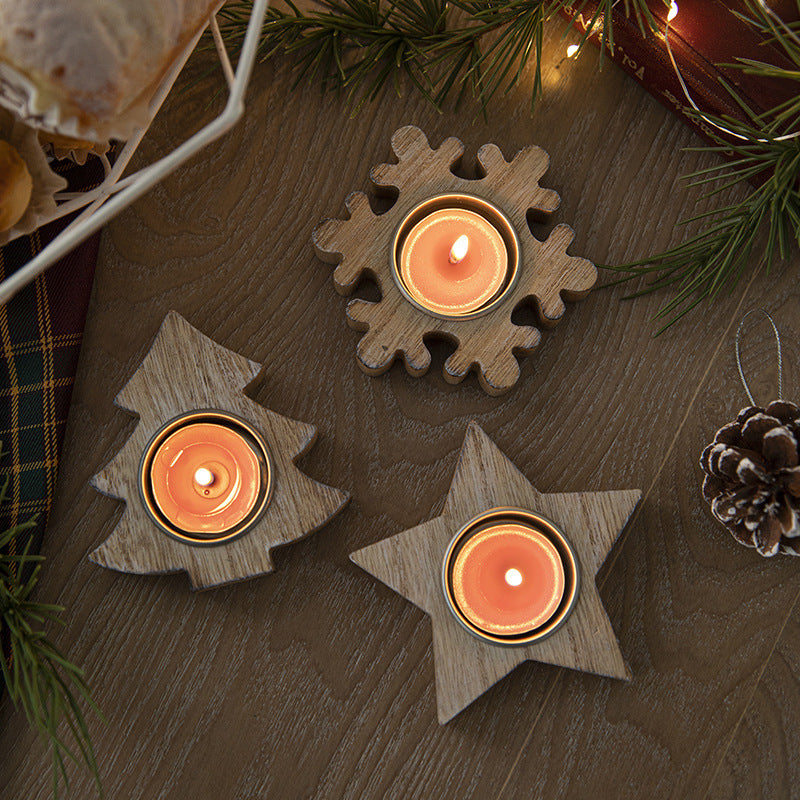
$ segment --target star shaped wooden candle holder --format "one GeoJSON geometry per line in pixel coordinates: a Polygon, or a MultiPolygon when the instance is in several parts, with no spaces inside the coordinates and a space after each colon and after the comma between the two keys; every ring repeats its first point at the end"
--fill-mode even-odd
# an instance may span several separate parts
{"type": "Polygon", "coordinates": [[[97,490],[126,502],[125,513],[108,539],[89,556],[100,565],[125,572],[143,574],[187,571],[193,588],[205,588],[272,572],[271,548],[303,538],[330,520],[348,501],[348,494],[314,481],[302,473],[294,462],[311,447],[317,435],[314,426],[281,416],[250,400],[242,391],[263,373],[260,365],[224,348],[199,332],[175,312],[168,313],[145,360],[115,400],[117,405],[140,416],[139,425],[116,457],[91,481],[97,490]]]}
{"type": "Polygon", "coordinates": [[[349,220],[325,219],[313,232],[314,247],[321,260],[336,264],[333,283],[340,294],[351,295],[365,275],[377,283],[381,293],[379,302],[353,299],[346,308],[349,325],[364,333],[356,351],[361,368],[370,375],[380,375],[400,356],[411,376],[424,375],[432,359],[424,340],[436,336],[457,346],[444,365],[444,378],[451,383],[458,383],[474,368],[485,391],[498,396],[512,387],[520,376],[516,355],[532,351],[541,340],[538,328],[511,322],[512,312],[533,300],[542,326],[554,326],[566,312],[563,300],[575,301],[584,297],[596,283],[597,271],[590,261],[565,253],[575,235],[569,225],[557,225],[544,242],[532,236],[527,217],[544,222],[561,203],[558,194],[537,184],[549,165],[549,156],[539,147],[529,146],[507,163],[497,145],[485,144],[478,152],[480,179],[466,180],[451,171],[459,163],[465,147],[457,138],[448,138],[434,151],[421,130],[409,125],[394,132],[391,145],[399,163],[374,166],[370,177],[377,192],[397,198],[389,210],[376,216],[365,193],[355,192],[346,199],[349,220]]]}
{"type": "Polygon", "coordinates": [[[350,559],[430,615],[432,622],[439,722],[447,722],[519,664],[529,659],[627,680],[631,677],[595,584],[595,576],[641,497],[639,490],[544,494],[537,491],[476,423],[470,424],[443,512],[438,517],[352,554],[350,559]]]}

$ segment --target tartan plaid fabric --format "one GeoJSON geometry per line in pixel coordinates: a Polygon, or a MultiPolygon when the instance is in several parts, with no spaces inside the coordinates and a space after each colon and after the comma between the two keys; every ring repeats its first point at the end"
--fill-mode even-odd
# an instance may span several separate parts
{"type": "MultiPolygon", "coordinates": [[[[98,250],[99,235],[84,243],[0,308],[0,437],[3,453],[0,463],[0,480],[10,479],[6,502],[0,509],[0,531],[37,516],[37,525],[27,534],[33,537],[32,551],[39,550],[55,489],[60,449],[68,413],[98,250]]],[[[63,218],[0,249],[0,279],[9,275],[35,255],[70,222],[63,218]]],[[[59,171],[68,179],[72,190],[96,185],[103,175],[96,159],[91,159],[85,167],[77,167],[68,162],[58,162],[59,171]]],[[[27,540],[17,542],[17,549],[25,546],[27,540]]]]}

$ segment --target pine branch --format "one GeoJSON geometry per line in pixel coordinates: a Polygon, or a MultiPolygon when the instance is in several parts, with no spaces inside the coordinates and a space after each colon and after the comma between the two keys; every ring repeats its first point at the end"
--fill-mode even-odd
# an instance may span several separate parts
{"type": "MultiPolygon", "coordinates": [[[[302,12],[289,0],[288,10],[270,9],[259,48],[263,59],[282,53],[293,58],[299,81],[317,82],[322,89],[345,93],[356,113],[366,101],[375,99],[390,79],[400,95],[399,75],[405,75],[438,109],[454,94],[457,105],[469,91],[485,111],[495,96],[517,87],[527,68],[532,68],[531,109],[542,92],[541,59],[543,24],[568,6],[580,14],[585,0],[422,0],[320,0],[316,11],[302,12]]],[[[716,153],[734,151],[738,160],[687,177],[697,185],[716,184],[708,194],[754,179],[762,182],[741,201],[707,214],[703,230],[677,247],[631,263],[608,268],[622,274],[615,284],[646,274],[652,278],[648,286],[633,296],[670,286],[676,294],[659,312],[667,327],[696,305],[734,287],[756,254],[769,270],[777,258],[785,258],[800,241],[800,202],[797,185],[799,141],[779,138],[788,131],[800,129],[800,94],[761,116],[751,113],[730,87],[726,87],[745,112],[747,122],[704,115],[743,138],[732,140],[720,133],[714,146],[695,148],[716,153]]],[[[797,69],[789,69],[750,59],[738,59],[735,67],[766,80],[782,79],[800,82],[800,22],[784,26],[771,17],[757,0],[747,0],[749,13],[741,16],[784,51],[797,69]]],[[[621,10],[617,0],[599,0],[580,46],[594,30],[601,31],[600,60],[613,41],[613,7],[636,20],[643,33],[658,28],[646,0],[625,0],[621,10]]],[[[218,15],[223,36],[229,45],[236,45],[244,35],[251,5],[250,0],[233,0],[218,15]]]]}
{"type": "MultiPolygon", "coordinates": [[[[319,84],[322,91],[332,90],[346,94],[356,113],[366,101],[374,100],[391,79],[399,96],[402,74],[439,109],[454,94],[458,103],[469,90],[484,110],[493,97],[517,87],[529,64],[533,69],[531,108],[541,94],[541,55],[544,23],[569,6],[579,13],[587,0],[391,0],[319,0],[317,10],[303,12],[290,0],[285,0],[289,10],[269,8],[259,49],[262,60],[280,54],[292,56],[297,75],[295,86],[304,80],[319,84]]],[[[244,37],[252,0],[235,0],[225,5],[217,16],[225,44],[235,49],[244,37]]],[[[601,0],[589,23],[589,31],[601,25],[603,42],[613,43],[612,0],[601,0]]],[[[625,13],[634,15],[643,31],[656,25],[645,0],[625,0],[625,13]]]]}
{"type": "MultiPolygon", "coordinates": [[[[95,756],[81,704],[85,704],[102,718],[101,714],[91,699],[83,671],[68,660],[47,638],[40,627],[47,622],[63,623],[60,616],[64,609],[56,605],[41,603],[31,599],[38,577],[43,557],[30,553],[31,538],[21,553],[15,553],[14,545],[20,535],[35,526],[35,517],[0,534],[0,632],[4,635],[0,640],[9,649],[6,653],[0,647],[0,670],[11,701],[23,710],[30,726],[50,745],[53,759],[52,776],[53,797],[57,797],[61,780],[69,787],[66,761],[83,762],[92,773],[100,796],[102,792],[95,756]],[[66,723],[72,740],[69,744],[59,735],[58,727],[62,718],[66,723]],[[31,573],[24,578],[27,566],[31,573]]],[[[9,482],[8,477],[0,489],[0,505],[6,500],[9,482]]]]}
{"type": "MultiPolygon", "coordinates": [[[[667,287],[674,289],[674,297],[662,307],[656,318],[667,320],[659,334],[704,300],[713,300],[723,291],[732,291],[755,257],[769,272],[777,258],[786,259],[800,244],[800,138],[781,138],[800,129],[800,84],[797,96],[764,114],[758,115],[751,111],[731,87],[722,83],[744,111],[748,121],[743,122],[727,117],[705,116],[741,138],[713,134],[716,145],[691,149],[716,154],[733,151],[736,159],[685,177],[695,185],[718,184],[704,196],[709,197],[731,186],[755,179],[759,184],[740,201],[684,222],[705,221],[705,228],[674,248],[631,263],[606,268],[626,274],[609,286],[646,274],[652,277],[647,287],[629,296],[634,297],[667,287]]],[[[800,65],[800,47],[789,31],[775,23],[756,0],[747,0],[754,17],[747,19],[780,46],[794,63],[800,65]]],[[[800,83],[800,72],[747,59],[738,59],[735,66],[750,74],[766,79],[782,78],[800,83]]]]}

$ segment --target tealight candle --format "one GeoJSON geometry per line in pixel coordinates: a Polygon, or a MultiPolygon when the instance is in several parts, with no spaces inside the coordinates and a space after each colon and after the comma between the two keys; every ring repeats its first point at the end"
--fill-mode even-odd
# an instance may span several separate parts
{"type": "Polygon", "coordinates": [[[393,247],[393,260],[396,279],[403,293],[419,307],[434,314],[449,317],[462,317],[476,315],[494,304],[514,282],[519,261],[519,246],[515,231],[507,218],[493,205],[481,199],[467,195],[444,195],[429,199],[412,210],[400,226],[393,247]]]}
{"type": "Polygon", "coordinates": [[[529,643],[550,634],[567,618],[577,595],[577,562],[567,541],[553,524],[536,514],[516,509],[502,509],[489,512],[472,520],[456,535],[445,558],[444,571],[445,594],[455,616],[473,633],[492,642],[512,644],[529,643]]]}
{"type": "Polygon", "coordinates": [[[540,627],[552,617],[563,597],[565,582],[564,570],[558,552],[552,543],[540,532],[521,524],[500,522],[475,533],[457,553],[453,566],[453,589],[456,602],[473,624],[487,632],[505,636],[522,634],[540,627]]]}
{"type": "Polygon", "coordinates": [[[214,412],[199,412],[174,421],[159,432],[151,443],[143,459],[141,480],[145,504],[154,520],[166,531],[183,539],[202,542],[227,540],[242,533],[257,518],[268,502],[271,478],[266,447],[258,434],[249,426],[231,415],[214,412]]]}

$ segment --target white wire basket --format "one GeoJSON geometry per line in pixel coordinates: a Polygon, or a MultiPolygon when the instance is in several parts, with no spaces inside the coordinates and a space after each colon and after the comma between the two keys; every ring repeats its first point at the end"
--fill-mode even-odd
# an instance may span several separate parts
{"type": "Polygon", "coordinates": [[[198,32],[174,62],[151,101],[149,118],[153,121],[205,30],[210,29],[228,87],[228,99],[221,113],[170,153],[151,164],[128,175],[124,172],[150,126],[138,130],[123,146],[113,166],[105,155],[100,156],[105,174],[103,181],[90,191],[72,193],[62,192],[56,195],[57,208],[50,216],[42,221],[43,225],[77,211],[84,209],[70,224],[32,259],[0,283],[0,305],[6,303],[22,288],[99,229],[126,207],[143,195],[165,177],[211,142],[223,135],[235,125],[244,113],[244,96],[255,60],[263,22],[270,0],[254,0],[240,54],[235,71],[221,36],[216,16],[212,15],[209,24],[198,32]]]}

